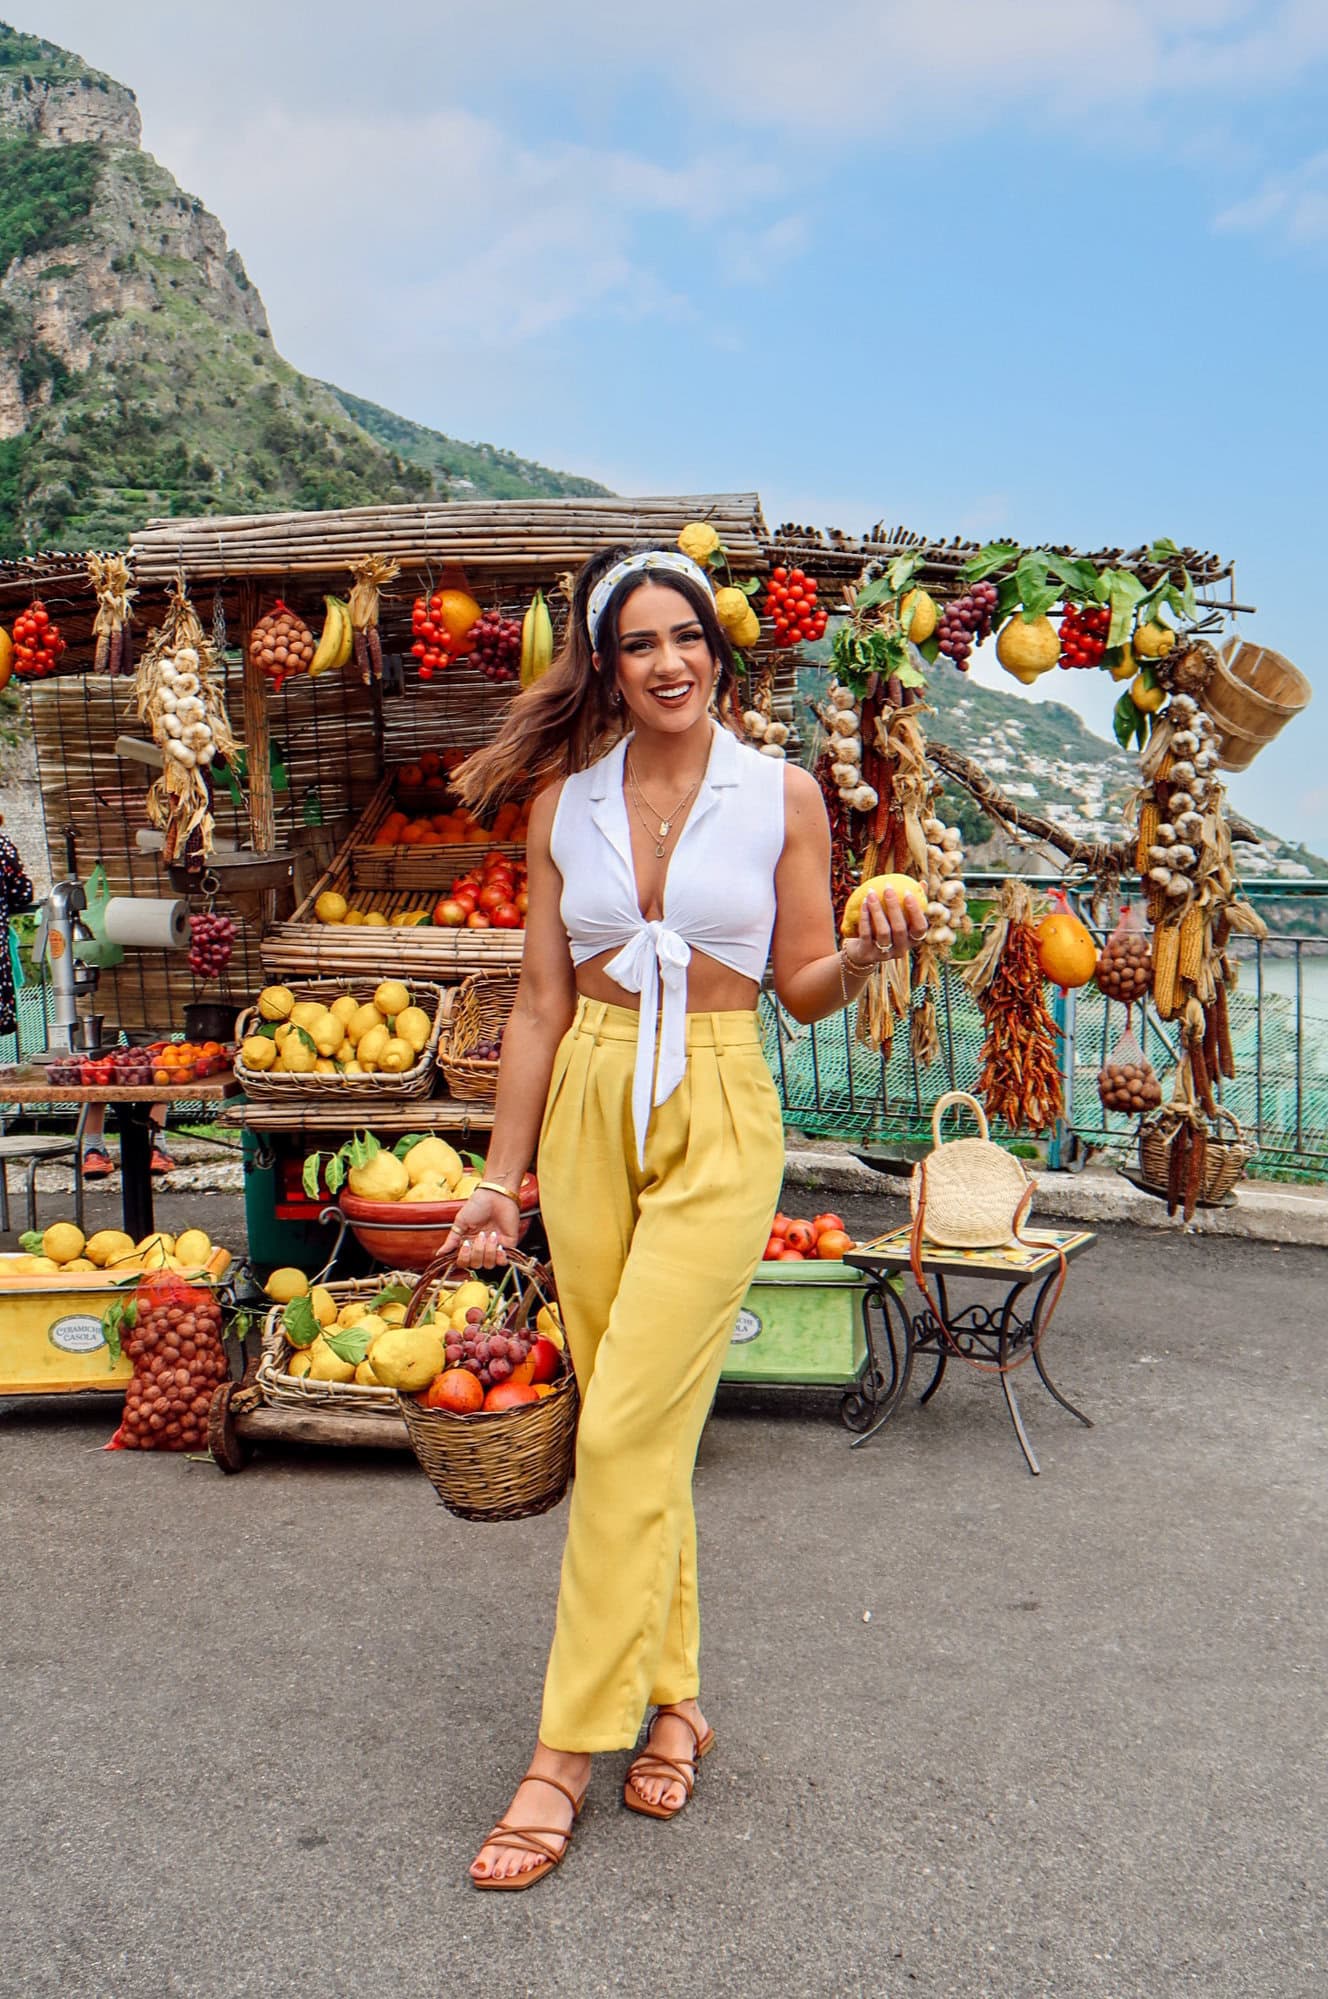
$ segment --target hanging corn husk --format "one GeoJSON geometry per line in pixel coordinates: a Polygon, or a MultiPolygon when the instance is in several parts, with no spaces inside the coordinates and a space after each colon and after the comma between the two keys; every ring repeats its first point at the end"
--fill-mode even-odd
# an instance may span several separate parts
{"type": "Polygon", "coordinates": [[[173,592],[163,622],[152,637],[135,674],[135,704],[138,717],[150,727],[154,741],[164,754],[164,771],[148,792],[147,811],[152,824],[165,833],[164,860],[168,865],[186,858],[192,840],[200,859],[211,855],[213,827],[209,771],[214,759],[232,760],[238,749],[225,709],[221,678],[215,655],[180,581],[173,592]]]}
{"type": "Polygon", "coordinates": [[[136,593],[130,586],[130,571],[124,557],[92,554],[87,557],[88,574],[96,594],[97,606],[92,629],[95,640],[94,672],[114,676],[129,669],[127,628],[132,615],[131,604],[136,593]]]}
{"type": "Polygon", "coordinates": [[[379,627],[380,590],[400,574],[400,564],[386,558],[370,554],[352,566],[353,585],[348,600],[349,614],[354,633],[355,658],[364,686],[382,678],[382,654],[379,627]]]}

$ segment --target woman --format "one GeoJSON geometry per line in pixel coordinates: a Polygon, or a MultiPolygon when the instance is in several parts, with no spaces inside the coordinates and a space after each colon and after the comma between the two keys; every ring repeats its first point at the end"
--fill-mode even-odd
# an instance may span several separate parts
{"type": "Polygon", "coordinates": [[[784,1173],[780,1105],[760,1047],[755,1007],[768,955],[779,999],[800,1022],[816,1020],[856,1000],[872,970],[926,934],[922,909],[869,897],[859,935],[836,951],[827,818],[817,783],[803,769],[753,752],[733,730],[735,667],[704,570],[674,550],[595,557],[578,577],[564,651],[544,679],[515,701],[493,745],[468,759],[455,781],[473,806],[522,784],[537,790],[527,843],[529,904],[521,981],[505,1042],[485,1179],[460,1212],[446,1248],[470,1267],[492,1267],[517,1240],[519,1181],[537,1150],[543,1212],[582,1406],[557,1616],[536,1749],[526,1777],[469,1871],[479,1889],[525,1889],[562,1861],[588,1784],[591,1753],[634,1745],[648,1704],[654,1709],[645,1747],[628,1770],[623,1801],[636,1812],[672,1819],[691,1797],[698,1762],[715,1742],[699,1706],[693,1463],[737,1312],[767,1239],[784,1173]]]}

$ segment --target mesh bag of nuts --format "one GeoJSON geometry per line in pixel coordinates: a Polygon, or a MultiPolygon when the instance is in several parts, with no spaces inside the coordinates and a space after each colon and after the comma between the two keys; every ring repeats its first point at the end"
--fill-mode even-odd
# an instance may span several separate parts
{"type": "Polygon", "coordinates": [[[1160,1105],[1162,1096],[1159,1079],[1132,1032],[1128,1028],[1120,1037],[1104,1065],[1098,1072],[1098,1091],[1104,1109],[1137,1116],[1160,1105]]]}
{"type": "Polygon", "coordinates": [[[279,598],[273,609],[258,621],[251,632],[249,646],[250,659],[274,683],[274,691],[279,691],[284,681],[295,675],[307,673],[315,655],[316,643],[312,633],[303,620],[279,598]]]}
{"type": "Polygon", "coordinates": [[[1115,927],[1100,952],[1096,974],[1097,983],[1104,996],[1129,1006],[1142,997],[1151,989],[1153,976],[1151,942],[1137,905],[1126,904],[1115,927]]]}
{"type": "Polygon", "coordinates": [[[122,1309],[118,1337],[135,1370],[127,1387],[122,1421],[107,1449],[186,1450],[207,1447],[209,1401],[229,1369],[221,1339],[222,1309],[215,1291],[170,1272],[153,1272],[139,1280],[133,1299],[122,1309]]]}

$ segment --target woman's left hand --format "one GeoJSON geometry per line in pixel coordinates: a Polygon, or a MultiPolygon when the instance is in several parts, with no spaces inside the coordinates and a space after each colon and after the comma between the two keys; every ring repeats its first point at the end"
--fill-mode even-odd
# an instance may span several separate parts
{"type": "Polygon", "coordinates": [[[886,888],[883,898],[873,891],[866,896],[861,913],[858,935],[843,946],[846,960],[859,971],[870,970],[881,963],[904,956],[926,937],[928,926],[925,912],[913,896],[907,896],[901,901],[892,888],[886,888]]]}

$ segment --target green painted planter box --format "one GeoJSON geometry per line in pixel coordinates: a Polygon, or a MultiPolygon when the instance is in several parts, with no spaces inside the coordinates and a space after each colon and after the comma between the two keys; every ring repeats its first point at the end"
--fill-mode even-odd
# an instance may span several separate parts
{"type": "Polygon", "coordinates": [[[866,1357],[860,1304],[865,1284],[862,1273],[842,1263],[828,1261],[799,1264],[763,1264],[748,1289],[720,1379],[731,1383],[839,1386],[852,1381],[866,1357]]]}

